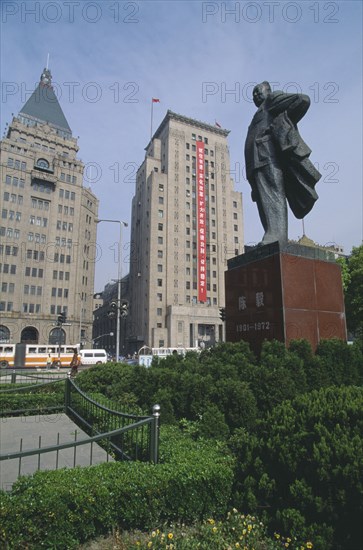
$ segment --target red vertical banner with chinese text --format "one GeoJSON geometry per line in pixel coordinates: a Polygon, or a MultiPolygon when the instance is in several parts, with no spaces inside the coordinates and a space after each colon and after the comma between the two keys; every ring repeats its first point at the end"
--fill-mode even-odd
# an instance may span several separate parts
{"type": "Polygon", "coordinates": [[[197,154],[197,226],[197,236],[198,240],[197,245],[198,281],[198,301],[202,302],[206,302],[207,296],[207,273],[206,250],[206,213],[205,190],[205,171],[204,148],[204,144],[201,140],[196,142],[197,154]]]}

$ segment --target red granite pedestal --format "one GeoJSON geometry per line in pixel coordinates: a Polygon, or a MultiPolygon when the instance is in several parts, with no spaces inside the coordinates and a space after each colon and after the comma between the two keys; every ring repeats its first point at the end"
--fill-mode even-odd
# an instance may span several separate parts
{"type": "Polygon", "coordinates": [[[226,340],[230,342],[246,340],[254,352],[259,354],[264,340],[278,339],[288,345],[291,340],[303,338],[309,341],[314,351],[321,339],[337,338],[347,340],[343,292],[340,266],[323,250],[297,245],[291,245],[281,248],[277,242],[262,247],[255,248],[244,254],[228,261],[228,270],[225,274],[226,318],[226,340]]]}

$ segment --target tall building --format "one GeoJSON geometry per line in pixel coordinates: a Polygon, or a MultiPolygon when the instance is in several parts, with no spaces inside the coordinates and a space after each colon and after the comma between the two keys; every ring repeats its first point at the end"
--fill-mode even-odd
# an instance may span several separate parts
{"type": "Polygon", "coordinates": [[[0,180],[2,217],[1,222],[0,269],[1,290],[0,309],[0,340],[5,342],[58,343],[74,344],[91,342],[95,262],[96,222],[99,201],[91,191],[83,186],[83,163],[77,158],[78,146],[53,90],[50,70],[44,69],[38,85],[19,113],[12,121],[1,144],[0,154],[1,172],[0,180]],[[56,327],[57,317],[63,311],[67,316],[67,325],[56,327]]]}
{"type": "Polygon", "coordinates": [[[129,341],[131,351],[136,351],[144,345],[151,347],[180,347],[209,346],[223,339],[223,326],[219,309],[225,305],[224,273],[227,268],[227,259],[243,252],[243,232],[242,195],[234,190],[234,183],[230,176],[230,161],[227,141],[228,131],[169,111],[146,148],[145,158],[137,173],[135,193],[132,204],[132,223],[131,232],[132,252],[130,264],[130,308],[129,341]]]}

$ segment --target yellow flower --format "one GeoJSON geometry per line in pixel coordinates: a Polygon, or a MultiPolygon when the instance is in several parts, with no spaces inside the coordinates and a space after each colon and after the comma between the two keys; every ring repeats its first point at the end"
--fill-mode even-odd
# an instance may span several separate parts
{"type": "Polygon", "coordinates": [[[289,543],[291,542],[291,538],[287,537],[286,541],[289,543]]]}
{"type": "Polygon", "coordinates": [[[169,540],[173,539],[173,533],[168,533],[167,537],[168,537],[169,540]]]}
{"type": "Polygon", "coordinates": [[[154,531],[152,531],[152,537],[154,538],[156,536],[156,532],[154,531]]]}
{"type": "Polygon", "coordinates": [[[239,542],[236,542],[235,545],[236,548],[240,548],[240,546],[239,542]]]}
{"type": "Polygon", "coordinates": [[[217,527],[213,527],[212,531],[214,532],[212,533],[216,533],[218,531],[217,527]]]}
{"type": "Polygon", "coordinates": [[[214,519],[210,518],[207,520],[209,524],[214,525],[215,521],[214,519]]]}
{"type": "Polygon", "coordinates": [[[281,539],[280,538],[280,534],[276,533],[274,535],[277,540],[281,539]]]}
{"type": "Polygon", "coordinates": [[[147,548],[151,548],[153,543],[150,541],[149,541],[147,546],[149,547],[147,548]]]}
{"type": "Polygon", "coordinates": [[[313,544],[311,542],[307,542],[306,544],[306,548],[311,549],[313,548],[313,544]]]}
{"type": "Polygon", "coordinates": [[[290,547],[289,546],[289,542],[286,542],[285,545],[286,548],[290,547]]]}
{"type": "Polygon", "coordinates": [[[246,535],[247,531],[246,529],[243,529],[242,534],[245,535],[246,535]]]}

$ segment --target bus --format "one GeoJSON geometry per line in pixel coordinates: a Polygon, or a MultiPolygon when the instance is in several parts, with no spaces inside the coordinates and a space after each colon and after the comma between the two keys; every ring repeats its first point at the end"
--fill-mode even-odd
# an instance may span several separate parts
{"type": "Polygon", "coordinates": [[[158,348],[150,348],[147,346],[143,346],[138,353],[138,364],[148,367],[151,365],[152,360],[154,357],[165,358],[169,356],[176,355],[180,355],[184,356],[188,352],[195,352],[200,353],[201,351],[200,347],[190,348],[178,347],[174,347],[164,348],[166,347],[158,348]]]}
{"type": "Polygon", "coordinates": [[[0,343],[0,368],[4,369],[11,368],[54,368],[69,367],[71,361],[75,350],[79,353],[79,344],[75,345],[64,345],[28,344],[19,343],[17,344],[6,344],[0,343]]]}

